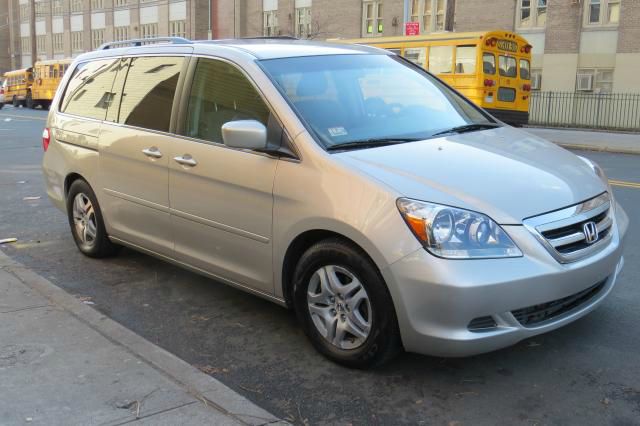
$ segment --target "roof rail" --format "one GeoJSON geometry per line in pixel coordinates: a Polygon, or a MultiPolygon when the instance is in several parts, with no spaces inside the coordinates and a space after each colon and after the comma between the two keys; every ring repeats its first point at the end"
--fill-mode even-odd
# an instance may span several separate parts
{"type": "Polygon", "coordinates": [[[112,48],[118,47],[135,46],[133,47],[141,46],[145,44],[163,43],[164,42],[170,44],[191,44],[192,42],[186,38],[178,37],[157,37],[155,38],[150,38],[134,39],[104,43],[96,50],[106,50],[112,48]]]}

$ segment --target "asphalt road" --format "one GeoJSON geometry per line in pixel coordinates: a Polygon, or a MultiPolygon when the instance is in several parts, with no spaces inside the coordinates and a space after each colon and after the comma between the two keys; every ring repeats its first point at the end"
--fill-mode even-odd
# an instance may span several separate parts
{"type": "MultiPolygon", "coordinates": [[[[299,424],[370,424],[529,425],[640,424],[640,275],[639,246],[640,188],[616,186],[613,192],[633,222],[627,240],[625,270],[610,297],[597,311],[566,327],[493,353],[464,359],[445,359],[405,354],[384,368],[374,371],[353,371],[331,364],[314,351],[296,324],[294,316],[283,308],[131,250],[123,250],[117,258],[99,261],[84,257],[75,249],[65,216],[51,206],[44,191],[40,167],[42,153],[40,137],[46,112],[5,107],[0,113],[0,238],[17,237],[19,242],[0,246],[1,250],[75,295],[92,298],[95,308],[153,342],[202,369],[280,417],[299,424]],[[42,197],[30,202],[23,197],[42,197]]],[[[640,156],[580,152],[601,164],[612,179],[640,183],[640,156]]]]}

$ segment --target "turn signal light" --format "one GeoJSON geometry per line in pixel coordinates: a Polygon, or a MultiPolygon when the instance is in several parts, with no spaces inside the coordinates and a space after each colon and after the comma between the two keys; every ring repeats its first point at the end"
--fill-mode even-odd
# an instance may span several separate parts
{"type": "Polygon", "coordinates": [[[45,128],[43,131],[42,136],[42,140],[43,150],[46,152],[49,146],[50,142],[50,132],[48,128],[45,128]]]}

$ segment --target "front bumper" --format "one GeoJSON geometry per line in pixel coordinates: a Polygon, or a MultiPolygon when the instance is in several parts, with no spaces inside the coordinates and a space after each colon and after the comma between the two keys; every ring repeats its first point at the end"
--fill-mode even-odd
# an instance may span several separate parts
{"type": "Polygon", "coordinates": [[[450,357],[468,356],[491,351],[512,345],[526,338],[550,331],[574,321],[596,308],[611,291],[623,266],[622,241],[628,225],[628,218],[620,206],[616,206],[615,230],[609,245],[599,252],[583,260],[567,264],[558,263],[524,226],[504,226],[506,230],[525,255],[519,258],[472,260],[450,260],[438,258],[421,249],[389,266],[382,271],[393,298],[403,343],[407,351],[430,355],[450,357]],[[605,282],[599,291],[586,301],[559,315],[533,325],[521,325],[511,311],[565,298],[585,290],[600,282],[605,282]],[[497,326],[480,332],[469,330],[468,325],[473,319],[492,316],[497,326]]]}

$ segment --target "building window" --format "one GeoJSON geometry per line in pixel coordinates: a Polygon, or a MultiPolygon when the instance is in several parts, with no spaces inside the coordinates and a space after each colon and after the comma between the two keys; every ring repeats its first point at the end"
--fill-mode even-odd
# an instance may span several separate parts
{"type": "Polygon", "coordinates": [[[309,38],[311,35],[311,7],[297,7],[295,10],[295,33],[296,37],[305,38],[309,38]]]}
{"type": "Polygon", "coordinates": [[[585,14],[587,25],[615,25],[619,23],[620,13],[620,0],[588,0],[585,2],[587,9],[585,14]]]}
{"type": "Polygon", "coordinates": [[[156,38],[158,35],[158,24],[156,23],[151,23],[149,24],[144,24],[140,25],[140,36],[143,38],[156,38]]]}
{"type": "Polygon", "coordinates": [[[30,54],[31,52],[31,46],[30,37],[22,37],[21,40],[21,48],[22,54],[30,54]]]}
{"type": "Polygon", "coordinates": [[[95,29],[91,31],[92,43],[92,49],[96,49],[100,47],[104,42],[104,34],[105,30],[103,29],[95,29]]]}
{"type": "Polygon", "coordinates": [[[363,4],[363,28],[362,30],[363,36],[372,36],[381,35],[383,32],[383,4],[379,1],[365,1],[363,4]]]}
{"type": "Polygon", "coordinates": [[[263,11],[263,35],[268,37],[271,36],[277,36],[279,31],[278,28],[278,23],[277,10],[272,10],[268,11],[263,11]]]}
{"type": "Polygon", "coordinates": [[[36,51],[38,56],[46,54],[46,35],[38,35],[40,36],[36,36],[36,51]]]}
{"type": "Polygon", "coordinates": [[[170,25],[170,36],[179,37],[186,37],[186,21],[184,20],[178,20],[176,21],[171,21],[169,27],[170,25]]]}
{"type": "Polygon", "coordinates": [[[83,31],[75,31],[71,32],[71,47],[73,52],[79,52],[84,50],[83,41],[83,31]]]}
{"type": "Polygon", "coordinates": [[[543,28],[546,24],[547,4],[547,0],[518,0],[518,15],[517,26],[520,28],[543,28]]]}
{"type": "Polygon", "coordinates": [[[35,9],[36,19],[44,19],[48,14],[48,5],[49,7],[48,1],[42,0],[40,1],[35,2],[35,9]]]}
{"type": "Polygon", "coordinates": [[[30,19],[30,11],[29,4],[21,4],[20,7],[20,20],[23,21],[29,21],[30,19]]]}
{"type": "Polygon", "coordinates": [[[410,15],[410,20],[413,22],[420,22],[421,33],[426,33],[444,31],[447,27],[447,12],[447,0],[412,0],[410,15]]]}
{"type": "Polygon", "coordinates": [[[129,39],[129,27],[127,26],[121,26],[119,27],[114,27],[114,41],[124,41],[129,39]]]}
{"type": "Polygon", "coordinates": [[[613,86],[613,81],[614,69],[578,69],[576,84],[576,90],[597,93],[611,93],[613,86]]]}
{"type": "Polygon", "coordinates": [[[53,39],[53,49],[54,53],[63,53],[64,49],[64,37],[63,39],[64,34],[62,33],[57,33],[52,35],[53,39]]]}
{"type": "Polygon", "coordinates": [[[72,13],[82,12],[83,10],[83,1],[81,0],[71,0],[70,5],[70,9],[72,13]]]}
{"type": "Polygon", "coordinates": [[[52,7],[52,14],[55,15],[62,15],[63,13],[63,0],[53,0],[52,7]]]}
{"type": "Polygon", "coordinates": [[[103,9],[104,7],[103,0],[91,0],[91,6],[92,10],[94,10],[103,9]]]}
{"type": "Polygon", "coordinates": [[[532,90],[537,91],[541,90],[542,80],[542,69],[537,69],[533,68],[532,70],[531,68],[531,86],[532,90]]]}
{"type": "Polygon", "coordinates": [[[114,6],[117,7],[123,6],[127,5],[129,0],[114,0],[114,6]]]}

